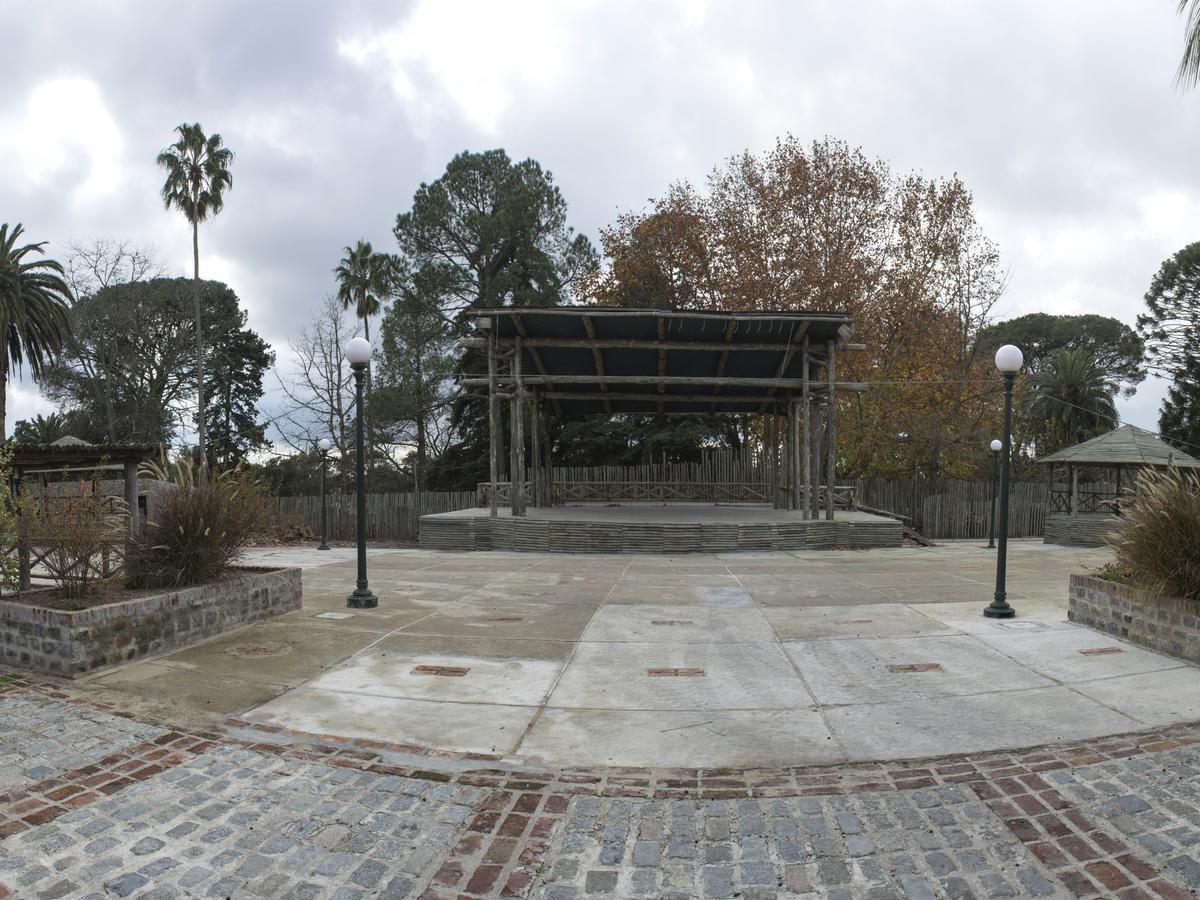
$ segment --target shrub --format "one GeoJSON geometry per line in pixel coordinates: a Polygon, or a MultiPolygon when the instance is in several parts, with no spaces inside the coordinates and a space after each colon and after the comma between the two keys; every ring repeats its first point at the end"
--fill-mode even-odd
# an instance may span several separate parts
{"type": "Polygon", "coordinates": [[[1167,594],[1200,599],[1200,475],[1173,467],[1166,470],[1144,469],[1138,477],[1136,498],[1126,509],[1122,530],[1110,538],[1117,564],[1142,586],[1167,594]]]}
{"type": "Polygon", "coordinates": [[[127,579],[131,587],[179,587],[213,581],[229,568],[243,549],[267,522],[267,506],[264,494],[258,484],[239,469],[210,473],[204,481],[192,460],[184,459],[170,464],[148,466],[148,475],[167,484],[151,500],[151,519],[131,543],[126,565],[127,579]]]}
{"type": "Polygon", "coordinates": [[[24,500],[21,511],[22,528],[27,529],[29,543],[41,553],[41,564],[46,568],[65,599],[80,606],[93,591],[96,582],[111,574],[109,563],[114,555],[119,555],[125,537],[127,507],[121,499],[105,495],[98,472],[92,479],[58,482],[43,485],[40,493],[24,500]]]}

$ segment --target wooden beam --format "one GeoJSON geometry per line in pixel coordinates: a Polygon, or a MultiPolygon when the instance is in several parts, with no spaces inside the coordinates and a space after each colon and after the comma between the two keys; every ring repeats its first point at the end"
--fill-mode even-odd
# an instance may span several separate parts
{"type": "MultiPolygon", "coordinates": [[[[801,378],[785,378],[723,377],[719,379],[700,376],[627,376],[563,375],[543,376],[527,376],[523,379],[526,385],[581,384],[632,385],[668,385],[737,386],[793,389],[800,388],[801,378]]],[[[486,383],[486,379],[474,376],[459,378],[459,384],[466,386],[477,386],[486,383]]],[[[513,383],[513,376],[499,376],[499,381],[503,383],[513,383]]]]}
{"type": "Polygon", "coordinates": [[[477,318],[492,318],[530,313],[560,317],[568,317],[586,315],[611,315],[617,317],[651,317],[697,319],[718,319],[723,321],[732,318],[740,321],[761,323],[770,321],[789,322],[799,321],[836,323],[840,326],[848,325],[851,317],[848,313],[764,313],[706,312],[650,309],[598,308],[587,308],[563,306],[532,309],[511,307],[467,310],[466,315],[477,318]]]}
{"type": "MultiPolygon", "coordinates": [[[[666,375],[668,344],[665,340],[665,318],[660,317],[656,323],[658,360],[658,377],[663,379],[666,375]]],[[[665,384],[658,384],[657,393],[661,396],[665,390],[665,384]]],[[[657,407],[658,415],[662,414],[664,406],[660,398],[657,407]]]]}
{"type": "Polygon", "coordinates": [[[828,342],[826,367],[828,400],[826,417],[827,437],[827,451],[826,474],[828,497],[826,515],[827,520],[834,520],[834,501],[836,482],[837,426],[837,408],[835,391],[836,379],[836,346],[833,340],[828,342]]]}
{"type": "MultiPolygon", "coordinates": [[[[730,350],[729,344],[736,329],[737,321],[731,319],[726,327],[724,335],[724,342],[720,354],[714,377],[719,378],[723,377],[729,356],[730,350]]],[[[720,387],[714,389],[714,394],[719,393],[720,387]]],[[[717,404],[715,400],[713,406],[714,412],[717,404]]],[[[660,319],[660,329],[662,323],[660,319]]],[[[664,374],[661,370],[659,374],[664,374]]]]}
{"type": "Polygon", "coordinates": [[[495,518],[498,514],[497,505],[499,450],[498,444],[499,416],[497,390],[497,372],[495,328],[489,332],[488,349],[488,404],[489,426],[489,465],[490,493],[489,516],[495,518]]]}
{"type": "MultiPolygon", "coordinates": [[[[527,330],[521,316],[517,315],[513,317],[514,326],[524,342],[524,346],[529,352],[532,359],[540,374],[545,375],[549,374],[536,344],[531,344],[525,339],[527,335],[527,330]]],[[[556,410],[561,416],[561,409],[560,411],[555,403],[556,410]]],[[[492,329],[492,335],[496,331],[492,329]]]]}
{"type": "Polygon", "coordinates": [[[515,392],[511,409],[511,455],[512,459],[510,477],[511,509],[512,517],[525,516],[525,499],[524,492],[525,470],[524,424],[525,412],[525,389],[521,369],[523,364],[519,338],[512,365],[512,373],[515,383],[515,392]]]}
{"type": "MultiPolygon", "coordinates": [[[[632,400],[658,403],[660,399],[665,402],[677,402],[711,404],[713,400],[712,394],[670,394],[660,395],[656,393],[614,392],[603,393],[595,392],[577,392],[546,390],[541,396],[563,400],[632,400]]],[[[720,401],[730,403],[761,404],[763,400],[762,394],[754,395],[721,395],[720,401]]]]}
{"type": "MultiPolygon", "coordinates": [[[[807,323],[801,323],[800,330],[792,335],[784,351],[776,370],[775,378],[782,378],[795,352],[800,346],[807,333],[807,323]]],[[[767,404],[764,402],[762,409],[766,410],[767,404]]],[[[772,389],[771,393],[774,394],[776,390],[772,389]]]]}
{"type": "MultiPolygon", "coordinates": [[[[608,393],[607,385],[604,381],[605,372],[602,351],[595,345],[596,337],[594,325],[590,316],[583,316],[582,322],[590,340],[594,366],[597,374],[600,378],[601,392],[608,393]]],[[[613,409],[610,401],[606,401],[605,406],[607,414],[612,415],[613,409]]]]}
{"type": "MultiPolygon", "coordinates": [[[[792,344],[780,342],[729,342],[671,340],[665,339],[665,330],[656,340],[642,339],[598,339],[594,341],[586,339],[548,338],[532,337],[522,343],[527,347],[567,349],[635,349],[651,351],[680,350],[719,352],[727,350],[737,352],[775,352],[787,350],[792,344]]],[[[465,346],[483,347],[486,343],[484,339],[468,337],[460,342],[465,346]]],[[[512,346],[507,339],[500,339],[500,346],[512,346]]],[[[865,349],[865,345],[844,345],[856,349],[865,349]]],[[[824,351],[814,350],[814,356],[822,356],[824,351]]]]}
{"type": "Polygon", "coordinates": [[[804,519],[810,518],[811,500],[811,468],[812,464],[811,441],[811,431],[810,366],[808,347],[808,339],[806,335],[803,342],[802,375],[803,382],[802,393],[802,420],[801,424],[802,440],[801,457],[803,490],[802,507],[804,519]]]}

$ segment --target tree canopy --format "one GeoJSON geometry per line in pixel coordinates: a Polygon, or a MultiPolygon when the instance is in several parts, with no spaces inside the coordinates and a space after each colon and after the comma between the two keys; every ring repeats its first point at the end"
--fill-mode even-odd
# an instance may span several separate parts
{"type": "Polygon", "coordinates": [[[978,338],[982,354],[989,356],[1001,345],[1010,343],[1020,347],[1024,355],[1024,370],[1035,374],[1061,350],[1083,350],[1107,376],[1128,397],[1146,377],[1146,362],[1143,341],[1133,328],[1114,318],[1094,314],[1076,315],[1056,315],[1044,313],[1031,313],[992,324],[982,330],[978,338]]]}
{"type": "Polygon", "coordinates": [[[1190,452],[1195,450],[1200,438],[1200,354],[1197,349],[1200,338],[1200,241],[1185,247],[1164,262],[1154,277],[1144,299],[1146,310],[1137,320],[1137,331],[1145,342],[1151,370],[1169,380],[1168,394],[1160,411],[1160,430],[1167,439],[1174,441],[1190,452]]]}
{"type": "Polygon", "coordinates": [[[846,354],[838,377],[869,383],[869,391],[839,402],[839,446],[844,470],[868,474],[911,471],[914,461],[930,473],[952,473],[981,460],[997,409],[997,379],[989,364],[978,357],[977,337],[1004,285],[997,251],[976,222],[971,194],[957,177],[938,179],[893,172],[887,163],[830,137],[806,145],[789,135],[763,155],[741,154],[714,168],[701,187],[678,182],[644,211],[624,214],[600,235],[606,262],[591,281],[590,292],[600,303],[692,309],[844,311],[854,315],[856,339],[866,344],[866,352],[846,354]],[[900,432],[922,435],[921,441],[897,442],[900,432]]]}
{"type": "MultiPolygon", "coordinates": [[[[57,364],[45,371],[44,385],[47,396],[72,415],[86,433],[77,436],[99,442],[171,442],[195,401],[194,322],[192,315],[193,281],[185,278],[156,278],[106,287],[89,296],[77,298],[70,311],[72,338],[57,364]]],[[[227,458],[236,458],[261,442],[262,434],[253,414],[262,391],[262,377],[272,358],[265,342],[247,326],[236,293],[220,282],[202,281],[199,289],[208,314],[204,318],[207,353],[206,391],[213,401],[208,422],[213,447],[221,446],[227,458]]]]}

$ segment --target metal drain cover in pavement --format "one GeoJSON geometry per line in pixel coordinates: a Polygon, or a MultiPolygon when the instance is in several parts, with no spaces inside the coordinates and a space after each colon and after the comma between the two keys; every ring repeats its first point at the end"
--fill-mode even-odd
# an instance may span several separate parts
{"type": "Polygon", "coordinates": [[[1087,648],[1077,651],[1083,655],[1100,655],[1120,653],[1124,652],[1123,648],[1112,646],[1087,648]]]}
{"type": "Polygon", "coordinates": [[[657,626],[665,626],[688,625],[694,624],[694,620],[659,619],[661,620],[652,620],[651,624],[657,626]]]}
{"type": "Polygon", "coordinates": [[[454,677],[463,677],[470,671],[469,667],[444,666],[440,665],[418,665],[412,670],[412,674],[454,677]]]}
{"type": "Polygon", "coordinates": [[[314,615],[313,617],[320,619],[342,620],[354,617],[354,614],[341,612],[323,612],[314,615]]]}
{"type": "Polygon", "coordinates": [[[227,649],[226,653],[231,656],[247,658],[277,656],[291,652],[292,647],[291,643],[280,641],[263,641],[236,645],[227,649]]]}
{"type": "Polygon", "coordinates": [[[922,663],[896,664],[888,664],[886,667],[889,672],[896,673],[916,673],[932,671],[941,671],[943,667],[939,664],[930,662],[922,663]]]}
{"type": "Polygon", "coordinates": [[[652,677],[703,677],[705,674],[704,669],[700,668],[686,667],[676,667],[672,668],[651,668],[647,669],[647,674],[652,677]]]}
{"type": "Polygon", "coordinates": [[[1045,623],[1033,621],[1013,621],[1009,622],[992,622],[998,627],[1010,630],[1025,631],[1038,631],[1047,630],[1049,626],[1045,623]]]}

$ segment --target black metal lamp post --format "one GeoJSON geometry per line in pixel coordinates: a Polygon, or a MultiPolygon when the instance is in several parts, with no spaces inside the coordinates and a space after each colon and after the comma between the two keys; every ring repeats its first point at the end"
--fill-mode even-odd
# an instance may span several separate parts
{"type": "Polygon", "coordinates": [[[998,349],[995,356],[996,366],[1003,376],[1005,397],[1004,424],[1001,453],[999,542],[997,556],[996,586],[993,601],[983,612],[985,617],[1005,619],[1014,617],[1017,611],[1007,602],[1005,589],[1009,495],[1009,476],[1011,453],[1012,402],[1015,378],[1023,363],[1023,354],[1016,346],[1009,344],[998,349]]]}
{"type": "Polygon", "coordinates": [[[356,337],[347,342],[345,357],[352,369],[355,380],[356,402],[356,498],[357,576],[356,587],[347,600],[347,606],[353,608],[375,608],[378,604],[378,598],[369,589],[367,575],[366,540],[365,456],[363,415],[365,374],[372,352],[370,344],[364,338],[356,337]]]}
{"type": "Polygon", "coordinates": [[[990,489],[989,541],[987,549],[995,549],[995,535],[996,503],[999,457],[1004,444],[998,439],[993,439],[990,443],[990,449],[992,453],[992,475],[990,489]]]}
{"type": "Polygon", "coordinates": [[[324,551],[330,549],[327,540],[327,502],[326,495],[327,473],[327,464],[328,454],[333,445],[329,438],[322,438],[317,444],[321,459],[320,482],[320,544],[317,549],[324,551]]]}

